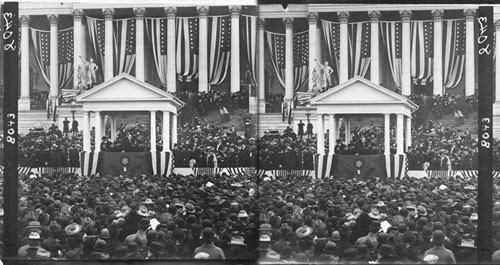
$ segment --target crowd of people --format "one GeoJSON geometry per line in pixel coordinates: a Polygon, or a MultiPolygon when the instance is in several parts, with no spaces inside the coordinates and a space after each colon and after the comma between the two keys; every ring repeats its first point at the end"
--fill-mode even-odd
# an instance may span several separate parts
{"type": "Polygon", "coordinates": [[[235,126],[229,127],[211,124],[205,119],[196,118],[190,123],[186,123],[179,128],[178,133],[178,142],[174,150],[175,167],[255,167],[256,163],[257,147],[255,139],[249,135],[238,135],[235,126]]]}
{"type": "MultiPolygon", "coordinates": [[[[270,178],[265,175],[259,182],[252,174],[230,177],[225,174],[212,176],[205,175],[189,176],[172,175],[167,178],[152,176],[97,176],[83,177],[70,174],[57,174],[38,177],[20,175],[19,206],[19,257],[28,259],[97,260],[120,259],[220,259],[257,260],[261,263],[369,263],[423,263],[433,260],[442,263],[473,263],[475,258],[477,225],[477,179],[405,179],[401,180],[372,178],[362,179],[311,179],[307,177],[270,178]]],[[[495,204],[495,222],[500,216],[500,204],[495,204]]],[[[494,249],[500,249],[500,239],[495,235],[494,249]]]]}
{"type": "Polygon", "coordinates": [[[184,102],[186,109],[182,111],[185,117],[183,120],[190,120],[196,113],[202,116],[212,111],[218,111],[225,108],[230,113],[237,109],[248,109],[248,105],[249,101],[247,93],[240,92],[230,93],[223,91],[216,91],[212,90],[208,92],[201,92],[195,93],[187,91],[175,92],[174,95],[184,102]]]}

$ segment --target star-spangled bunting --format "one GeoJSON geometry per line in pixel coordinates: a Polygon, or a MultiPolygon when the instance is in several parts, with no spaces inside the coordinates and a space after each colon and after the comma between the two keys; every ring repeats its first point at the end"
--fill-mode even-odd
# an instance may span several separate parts
{"type": "Polygon", "coordinates": [[[213,17],[209,17],[208,23],[209,31],[208,39],[209,45],[208,49],[209,53],[209,85],[220,85],[226,78],[229,70],[231,51],[231,16],[215,16],[213,17]]]}
{"type": "Polygon", "coordinates": [[[383,42],[384,48],[385,48],[391,72],[395,85],[401,90],[401,85],[402,49],[401,44],[402,26],[402,22],[398,21],[381,21],[380,24],[381,34],[383,42]]]}
{"type": "Polygon", "coordinates": [[[333,85],[337,85],[339,82],[338,80],[339,72],[340,40],[340,26],[338,22],[332,22],[324,20],[320,20],[322,21],[322,25],[324,40],[324,42],[327,48],[328,61],[331,62],[331,66],[334,70],[331,76],[331,78],[333,85]]]}
{"type": "Polygon", "coordinates": [[[370,36],[371,32],[370,27],[370,22],[359,22],[355,23],[348,23],[349,45],[348,49],[349,53],[349,78],[357,76],[365,77],[368,71],[370,64],[370,36]]]}
{"type": "Polygon", "coordinates": [[[411,74],[413,83],[417,85],[426,85],[433,80],[433,56],[434,30],[433,21],[412,21],[411,24],[412,31],[411,46],[411,74]]]}
{"type": "Polygon", "coordinates": [[[121,19],[113,21],[113,34],[114,42],[113,40],[114,48],[114,76],[124,72],[130,74],[135,62],[135,43],[136,39],[135,34],[135,19],[121,19]]]}
{"type": "Polygon", "coordinates": [[[299,91],[306,87],[308,80],[308,70],[309,48],[308,50],[309,42],[309,35],[307,30],[306,32],[296,33],[293,38],[294,44],[293,42],[294,72],[294,91],[299,91]]]}
{"type": "Polygon", "coordinates": [[[198,18],[176,17],[176,57],[177,77],[180,82],[192,82],[198,78],[198,60],[199,48],[198,25],[198,18]]]}
{"type": "Polygon", "coordinates": [[[464,20],[444,20],[443,23],[443,85],[445,89],[451,89],[456,88],[462,79],[465,65],[465,44],[466,28],[464,20]]]}

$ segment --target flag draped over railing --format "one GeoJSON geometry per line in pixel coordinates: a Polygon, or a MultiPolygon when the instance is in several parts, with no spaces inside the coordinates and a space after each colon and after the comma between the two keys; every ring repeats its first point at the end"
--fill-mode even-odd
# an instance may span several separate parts
{"type": "MultiPolygon", "coordinates": [[[[99,68],[96,73],[96,78],[98,82],[103,79],[104,74],[103,70],[105,65],[104,59],[105,49],[105,24],[103,19],[99,19],[90,17],[87,17],[87,24],[89,33],[90,41],[95,58],[94,62],[99,68]]],[[[88,61],[88,58],[84,58],[84,59],[88,61]]]]}
{"type": "Polygon", "coordinates": [[[463,76],[465,63],[465,34],[466,36],[465,20],[461,19],[462,20],[443,20],[443,85],[445,89],[452,89],[458,86],[463,76]]]}
{"type": "Polygon", "coordinates": [[[413,83],[417,85],[426,85],[433,80],[433,59],[434,55],[433,52],[434,48],[433,44],[434,42],[433,33],[434,35],[433,26],[434,21],[411,21],[411,74],[413,83]]]}
{"type": "MultiPolygon", "coordinates": [[[[71,82],[73,77],[73,28],[66,28],[68,29],[59,30],[58,33],[58,85],[59,89],[63,88],[71,82]]],[[[50,31],[47,31],[30,28],[31,34],[31,38],[33,45],[34,55],[45,82],[48,86],[50,83],[50,31]]]]}
{"type": "Polygon", "coordinates": [[[331,62],[331,65],[334,70],[331,77],[332,79],[332,83],[335,85],[339,84],[339,69],[340,69],[339,65],[340,43],[340,26],[338,22],[334,22],[323,20],[321,20],[322,24],[323,33],[324,39],[327,49],[328,60],[331,62]]]}
{"type": "Polygon", "coordinates": [[[135,31],[135,18],[131,18],[129,19],[117,19],[113,20],[113,43],[114,47],[113,51],[114,73],[115,76],[121,73],[125,73],[130,74],[135,62],[136,55],[135,46],[136,42],[135,31]]]}
{"type": "Polygon", "coordinates": [[[166,87],[167,85],[167,67],[168,63],[167,58],[167,19],[163,18],[146,18],[146,28],[148,39],[149,39],[153,55],[155,65],[158,76],[163,86],[166,87]]]}
{"type": "Polygon", "coordinates": [[[257,17],[255,16],[242,15],[240,18],[240,32],[242,36],[242,40],[241,44],[248,63],[247,68],[250,72],[250,76],[252,80],[252,84],[256,85],[257,81],[256,74],[257,76],[256,61],[256,40],[257,36],[256,31],[256,25],[257,17]]]}
{"type": "Polygon", "coordinates": [[[349,78],[356,76],[366,77],[370,64],[370,22],[357,22],[355,23],[349,23],[348,25],[349,39],[348,37],[349,43],[348,47],[349,55],[349,78]]]}
{"type": "Polygon", "coordinates": [[[309,32],[307,31],[294,34],[293,39],[294,61],[294,91],[302,90],[307,87],[308,81],[308,75],[309,69],[308,71],[309,63],[308,65],[309,51],[308,47],[309,45],[309,32]]]}
{"type": "Polygon", "coordinates": [[[180,82],[192,82],[198,78],[198,62],[199,48],[198,25],[198,17],[176,17],[176,61],[177,77],[180,82]]]}
{"type": "Polygon", "coordinates": [[[208,45],[209,57],[209,85],[219,85],[226,79],[228,72],[230,63],[231,51],[231,17],[229,16],[217,16],[209,17],[208,23],[208,35],[209,41],[208,45]]]}
{"type": "Polygon", "coordinates": [[[401,57],[402,53],[401,48],[402,22],[396,21],[380,21],[381,34],[384,46],[388,59],[390,68],[395,85],[401,90],[401,84],[402,62],[401,57]]]}

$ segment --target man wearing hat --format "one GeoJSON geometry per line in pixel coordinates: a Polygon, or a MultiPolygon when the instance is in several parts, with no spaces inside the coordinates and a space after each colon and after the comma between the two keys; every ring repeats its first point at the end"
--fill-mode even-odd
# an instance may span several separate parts
{"type": "Polygon", "coordinates": [[[225,257],[224,253],[221,248],[218,247],[214,245],[214,240],[215,234],[212,228],[208,227],[203,230],[202,237],[202,245],[195,249],[194,254],[195,256],[200,253],[203,252],[208,254],[209,255],[208,259],[216,259],[218,260],[225,259],[225,257]]]}
{"type": "Polygon", "coordinates": [[[146,218],[142,218],[138,225],[139,225],[139,228],[137,232],[133,234],[127,236],[124,242],[124,244],[128,244],[128,242],[135,242],[139,244],[141,248],[142,248],[146,247],[147,243],[148,243],[146,230],[150,227],[150,220],[146,218]]]}
{"type": "Polygon", "coordinates": [[[24,258],[35,259],[49,259],[51,256],[50,252],[42,247],[41,246],[40,244],[41,240],[40,234],[37,232],[31,232],[28,236],[28,244],[23,246],[19,248],[18,253],[18,257],[24,258]]]}
{"type": "Polygon", "coordinates": [[[434,245],[435,246],[425,252],[424,256],[430,255],[434,255],[438,257],[438,259],[437,263],[444,264],[456,264],[455,256],[453,252],[450,250],[444,247],[445,236],[444,232],[440,230],[435,230],[437,231],[434,231],[432,239],[434,245]]]}

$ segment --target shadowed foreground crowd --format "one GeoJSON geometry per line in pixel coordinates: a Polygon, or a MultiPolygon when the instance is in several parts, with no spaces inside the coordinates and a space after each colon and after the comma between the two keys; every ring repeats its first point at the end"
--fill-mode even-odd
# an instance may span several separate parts
{"type": "MultiPolygon", "coordinates": [[[[313,180],[308,178],[292,177],[285,180],[265,177],[259,181],[248,175],[231,177],[226,175],[172,176],[165,178],[141,176],[136,178],[120,176],[93,176],[89,178],[59,174],[52,176],[21,176],[19,214],[20,257],[35,259],[89,259],[93,260],[124,259],[257,259],[264,263],[307,262],[329,263],[336,262],[354,262],[365,263],[369,261],[422,263],[432,260],[449,263],[474,261],[477,224],[476,180],[448,179],[411,179],[397,180],[375,179],[337,179],[313,180]]],[[[500,207],[496,205],[495,220],[500,220],[500,207]]],[[[495,236],[495,249],[500,249],[500,240],[495,236]]]]}

